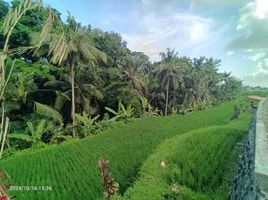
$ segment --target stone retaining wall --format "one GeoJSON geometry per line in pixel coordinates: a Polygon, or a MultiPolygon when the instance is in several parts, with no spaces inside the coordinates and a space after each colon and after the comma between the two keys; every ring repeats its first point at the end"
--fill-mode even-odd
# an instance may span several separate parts
{"type": "Polygon", "coordinates": [[[237,172],[235,178],[234,176],[233,184],[230,195],[230,199],[233,200],[254,200],[258,199],[255,175],[255,168],[254,164],[255,156],[255,121],[256,121],[254,116],[253,118],[250,127],[249,132],[242,145],[241,152],[239,156],[237,172]]]}
{"type": "Polygon", "coordinates": [[[239,157],[237,173],[233,181],[233,186],[231,190],[230,197],[231,200],[254,200],[258,199],[263,200],[268,200],[268,97],[259,103],[256,115],[252,121],[250,127],[249,132],[242,147],[242,150],[239,157]]]}

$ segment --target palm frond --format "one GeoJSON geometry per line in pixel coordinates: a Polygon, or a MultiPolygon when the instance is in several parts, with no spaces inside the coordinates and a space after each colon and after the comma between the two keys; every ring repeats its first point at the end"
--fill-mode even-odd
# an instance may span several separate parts
{"type": "Polygon", "coordinates": [[[111,108],[107,107],[105,107],[106,110],[111,113],[115,115],[119,114],[117,113],[119,112],[117,112],[111,108]]]}
{"type": "Polygon", "coordinates": [[[18,139],[29,142],[33,142],[33,140],[31,136],[29,135],[23,134],[19,134],[11,133],[13,134],[8,134],[8,138],[17,139],[18,139]]]}
{"type": "Polygon", "coordinates": [[[82,84],[81,87],[82,91],[85,92],[99,100],[101,100],[105,97],[104,96],[100,90],[98,88],[91,84],[82,84]]]}
{"type": "Polygon", "coordinates": [[[49,81],[44,84],[44,87],[48,88],[52,88],[56,90],[64,90],[62,91],[69,90],[70,88],[70,84],[64,81],[60,81],[57,80],[53,81],[49,81]]]}
{"type": "Polygon", "coordinates": [[[60,124],[63,124],[63,118],[61,114],[57,111],[51,107],[47,105],[36,102],[35,103],[35,110],[37,114],[38,112],[38,114],[52,119],[56,122],[60,124]]]}
{"type": "MultiPolygon", "coordinates": [[[[67,95],[66,92],[64,93],[57,91],[56,92],[56,96],[57,94],[56,100],[54,106],[54,108],[58,111],[60,111],[66,101],[70,101],[70,99],[67,95]]],[[[67,93],[69,92],[68,90],[67,93]]]]}
{"type": "Polygon", "coordinates": [[[40,8],[42,5],[42,0],[22,0],[18,6],[12,9],[10,9],[5,18],[2,28],[4,35],[5,36],[9,36],[12,32],[18,22],[24,14],[28,11],[33,9],[40,8]]]}
{"type": "Polygon", "coordinates": [[[107,63],[107,55],[89,43],[89,41],[85,42],[85,43],[81,45],[81,50],[83,55],[90,60],[99,60],[105,63],[107,63]]]}
{"type": "Polygon", "coordinates": [[[48,16],[46,21],[41,32],[41,33],[38,38],[39,42],[37,44],[36,53],[40,47],[41,47],[43,43],[47,41],[49,37],[53,27],[55,23],[59,21],[59,20],[55,12],[50,8],[48,8],[48,16]]]}
{"type": "Polygon", "coordinates": [[[90,100],[83,95],[81,95],[81,104],[83,108],[83,110],[87,112],[87,113],[91,113],[92,109],[91,105],[90,102],[91,104],[90,100]]]}
{"type": "Polygon", "coordinates": [[[63,63],[67,59],[70,52],[69,49],[69,44],[64,33],[62,33],[60,37],[61,38],[56,37],[55,36],[51,42],[50,41],[50,46],[49,55],[52,55],[51,62],[52,62],[59,65],[63,63]]]}

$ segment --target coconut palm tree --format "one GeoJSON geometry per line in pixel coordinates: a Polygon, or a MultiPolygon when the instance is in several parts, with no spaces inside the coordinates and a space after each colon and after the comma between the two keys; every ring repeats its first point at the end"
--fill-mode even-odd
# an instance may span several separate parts
{"type": "MultiPolygon", "coordinates": [[[[70,80],[71,86],[71,115],[73,124],[75,124],[75,115],[76,111],[75,102],[75,68],[80,64],[84,62],[89,62],[93,64],[97,61],[101,61],[105,64],[107,59],[105,54],[93,46],[91,41],[89,37],[88,30],[79,23],[77,23],[74,17],[69,14],[66,26],[58,21],[56,16],[51,10],[49,16],[47,23],[42,32],[39,39],[40,41],[38,46],[40,47],[45,44],[49,44],[49,50],[48,55],[51,55],[51,60],[54,64],[63,65],[67,66],[69,73],[70,80]],[[59,25],[61,29],[61,34],[51,34],[51,29],[53,28],[53,24],[59,25]]],[[[75,131],[73,131],[73,135],[75,138],[75,131]]]]}
{"type": "Polygon", "coordinates": [[[178,89],[179,86],[182,81],[182,79],[179,73],[179,67],[176,62],[177,57],[178,53],[173,49],[174,50],[170,50],[168,47],[167,52],[164,52],[160,53],[161,59],[161,61],[159,65],[156,70],[157,72],[157,76],[159,79],[161,83],[161,85],[165,85],[166,86],[165,89],[166,93],[165,98],[165,116],[167,116],[168,110],[169,99],[170,93],[171,88],[173,92],[178,89]]]}
{"type": "Polygon", "coordinates": [[[197,76],[198,76],[199,82],[200,87],[202,91],[202,97],[201,99],[203,104],[208,104],[213,101],[215,101],[215,99],[213,95],[215,92],[216,85],[219,83],[220,79],[218,71],[218,67],[220,63],[220,60],[211,58],[199,57],[201,58],[195,58],[193,61],[193,68],[192,72],[197,76]]]}
{"type": "Polygon", "coordinates": [[[119,66],[122,70],[122,79],[129,83],[129,84],[133,89],[137,90],[140,95],[144,97],[148,96],[147,95],[146,80],[146,78],[142,71],[139,67],[140,67],[140,63],[139,63],[135,60],[130,55],[126,57],[120,62],[119,66]]]}
{"type": "Polygon", "coordinates": [[[195,72],[197,71],[193,69],[184,77],[184,94],[183,105],[188,108],[192,110],[194,110],[197,104],[201,104],[203,92],[202,87],[205,84],[202,84],[202,80],[199,73],[195,72]]]}
{"type": "MultiPolygon", "coordinates": [[[[85,75],[81,75],[81,74],[86,72],[84,70],[80,71],[81,65],[78,69],[78,73],[76,73],[75,82],[74,81],[75,89],[75,102],[76,112],[82,114],[83,110],[84,111],[92,115],[95,115],[98,111],[98,106],[97,102],[104,99],[103,98],[104,96],[99,88],[93,81],[84,80],[85,75]]],[[[55,106],[59,112],[65,103],[66,102],[71,100],[71,80],[69,74],[63,72],[61,76],[62,76],[60,80],[50,81],[46,82],[44,85],[45,89],[50,89],[55,93],[57,94],[55,102],[55,106]]]]}

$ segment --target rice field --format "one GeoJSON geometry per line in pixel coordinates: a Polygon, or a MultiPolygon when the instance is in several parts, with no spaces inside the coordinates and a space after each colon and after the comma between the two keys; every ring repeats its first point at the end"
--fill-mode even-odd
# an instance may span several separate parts
{"type": "Polygon", "coordinates": [[[196,130],[192,132],[176,136],[162,143],[143,165],[138,179],[134,184],[134,186],[128,189],[122,197],[113,198],[117,200],[148,200],[174,199],[183,200],[212,200],[216,199],[221,200],[227,200],[234,175],[236,171],[236,162],[240,148],[235,148],[237,143],[242,140],[248,129],[248,116],[244,116],[239,120],[223,126],[213,126],[208,128],[196,130]]]}
{"type": "MultiPolygon", "coordinates": [[[[38,199],[42,200],[65,199],[85,199],[92,200],[103,199],[104,196],[100,170],[97,167],[98,159],[102,156],[110,161],[110,171],[115,179],[120,184],[120,193],[122,194],[137,180],[142,165],[162,142],[169,138],[199,129],[206,128],[210,126],[224,125],[230,123],[230,117],[232,114],[233,102],[228,102],[213,108],[200,112],[191,113],[184,116],[159,117],[136,119],[127,124],[123,124],[110,130],[74,143],[64,144],[30,153],[17,156],[0,162],[0,168],[3,169],[13,176],[13,184],[20,187],[14,187],[11,193],[19,199],[38,199]]],[[[220,146],[221,142],[216,144],[220,146]]]]}

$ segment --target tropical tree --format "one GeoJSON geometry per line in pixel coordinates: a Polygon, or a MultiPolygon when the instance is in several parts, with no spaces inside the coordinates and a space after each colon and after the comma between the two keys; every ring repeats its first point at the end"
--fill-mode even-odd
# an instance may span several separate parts
{"type": "Polygon", "coordinates": [[[12,73],[16,61],[15,59],[13,63],[9,70],[7,68],[6,63],[8,56],[17,53],[24,53],[25,49],[29,49],[29,47],[25,48],[20,47],[15,49],[9,49],[10,38],[16,26],[24,15],[29,11],[35,9],[39,8],[43,5],[41,0],[22,0],[18,6],[11,9],[7,12],[1,31],[3,34],[3,46],[0,52],[0,71],[1,75],[0,80],[0,87],[1,119],[0,142],[1,145],[0,150],[0,159],[3,151],[7,133],[9,125],[9,118],[5,114],[5,94],[6,88],[12,73]]]}
{"type": "Polygon", "coordinates": [[[147,79],[148,77],[148,75],[152,72],[153,68],[153,66],[150,61],[148,56],[146,55],[142,52],[137,52],[135,51],[131,53],[131,56],[134,61],[137,65],[140,71],[142,71],[144,75],[145,75],[147,79]]]}
{"type": "Polygon", "coordinates": [[[201,57],[199,58],[194,58],[193,61],[193,73],[195,73],[198,79],[199,83],[199,87],[200,87],[202,91],[201,102],[204,104],[208,104],[213,101],[215,100],[213,93],[214,90],[219,81],[218,67],[221,61],[217,59],[201,57]]]}
{"type": "MultiPolygon", "coordinates": [[[[92,68],[85,65],[76,67],[76,76],[74,81],[75,89],[75,104],[76,112],[80,114],[84,111],[92,115],[98,114],[96,113],[99,112],[98,103],[103,100],[104,96],[95,79],[94,71],[87,68],[92,68]]],[[[49,81],[44,84],[44,88],[49,90],[53,90],[54,94],[56,92],[55,107],[59,112],[63,106],[71,100],[71,81],[70,76],[65,69],[61,71],[61,77],[56,80],[49,81]]]]}
{"type": "Polygon", "coordinates": [[[217,88],[217,92],[216,94],[218,98],[218,99],[222,100],[226,99],[230,99],[238,94],[242,87],[242,82],[234,77],[232,77],[230,71],[229,73],[225,72],[224,72],[220,74],[220,81],[217,88]]]}
{"type": "Polygon", "coordinates": [[[160,53],[161,61],[158,66],[156,70],[157,72],[157,76],[159,79],[161,83],[161,85],[165,85],[165,89],[166,93],[165,98],[165,113],[164,111],[165,116],[167,116],[168,110],[170,91],[172,88],[173,92],[177,89],[182,81],[182,79],[179,73],[179,67],[176,62],[178,53],[173,49],[174,50],[170,50],[168,47],[167,52],[164,52],[160,53]]]}
{"type": "Polygon", "coordinates": [[[130,55],[126,57],[125,57],[119,65],[122,70],[122,79],[127,82],[129,83],[130,87],[131,87],[139,92],[138,93],[142,96],[147,96],[146,79],[146,78],[141,69],[142,68],[138,68],[141,66],[139,62],[138,61],[133,59],[131,55],[130,55]]]}
{"type": "Polygon", "coordinates": [[[107,61],[108,59],[108,66],[115,67],[121,62],[121,59],[124,59],[125,56],[129,55],[131,51],[127,48],[127,44],[118,33],[112,32],[103,32],[102,30],[98,29],[92,29],[90,32],[90,37],[94,43],[94,45],[108,56],[107,61]]]}
{"type": "Polygon", "coordinates": [[[202,89],[202,85],[200,75],[201,74],[197,73],[193,68],[184,78],[184,91],[183,106],[189,109],[195,109],[197,104],[201,104],[202,100],[203,91],[202,89]]]}
{"type": "MultiPolygon", "coordinates": [[[[73,124],[75,125],[76,118],[75,117],[76,110],[75,103],[75,68],[85,61],[94,64],[95,61],[100,60],[105,63],[107,58],[105,54],[93,46],[86,28],[81,26],[81,24],[76,22],[75,18],[69,14],[67,21],[67,25],[61,24],[57,19],[57,15],[56,17],[51,10],[47,22],[47,24],[44,28],[41,34],[39,45],[40,48],[45,43],[49,45],[49,51],[48,55],[51,55],[51,61],[56,64],[60,65],[64,65],[68,67],[71,86],[71,115],[73,124]],[[54,23],[57,22],[61,28],[61,34],[56,34],[50,33],[54,23]]],[[[76,136],[74,128],[73,130],[73,137],[76,136]]]]}

